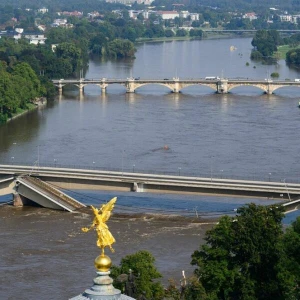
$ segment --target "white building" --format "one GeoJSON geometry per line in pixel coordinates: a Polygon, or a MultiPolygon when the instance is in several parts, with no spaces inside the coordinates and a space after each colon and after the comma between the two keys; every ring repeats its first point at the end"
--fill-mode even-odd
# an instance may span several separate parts
{"type": "Polygon", "coordinates": [[[43,8],[36,10],[40,13],[44,14],[48,12],[48,9],[46,8],[43,8]]]}
{"type": "Polygon", "coordinates": [[[25,33],[24,37],[27,39],[29,39],[30,44],[36,44],[34,45],[41,44],[45,44],[46,36],[45,38],[44,34],[30,34],[26,35],[25,33]]]}
{"type": "Polygon", "coordinates": [[[133,19],[137,19],[137,17],[141,12],[142,11],[130,10],[127,12],[129,13],[129,17],[133,19]]]}
{"type": "Polygon", "coordinates": [[[157,15],[162,17],[163,20],[174,19],[177,17],[179,17],[179,13],[176,11],[157,11],[157,15]]]}
{"type": "Polygon", "coordinates": [[[199,21],[199,14],[197,13],[190,13],[191,22],[192,21],[199,21]]]}
{"type": "Polygon", "coordinates": [[[67,24],[67,19],[55,19],[52,24],[51,26],[53,27],[66,26],[67,24]]]}
{"type": "Polygon", "coordinates": [[[189,16],[189,12],[187,11],[180,11],[179,15],[180,17],[185,19],[189,16]]]}
{"type": "Polygon", "coordinates": [[[292,22],[292,16],[290,15],[279,15],[280,20],[283,22],[292,22]]]}

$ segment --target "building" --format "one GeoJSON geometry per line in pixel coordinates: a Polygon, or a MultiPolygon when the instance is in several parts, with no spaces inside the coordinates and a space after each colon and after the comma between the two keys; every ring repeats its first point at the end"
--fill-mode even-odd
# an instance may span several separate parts
{"type": "Polygon", "coordinates": [[[27,39],[29,39],[30,44],[36,44],[34,45],[41,44],[45,44],[46,36],[45,38],[44,34],[26,34],[23,36],[27,39]]]}
{"type": "Polygon", "coordinates": [[[190,15],[188,11],[180,11],[179,16],[180,17],[185,19],[190,15]]]}
{"type": "Polygon", "coordinates": [[[174,18],[179,17],[179,13],[176,11],[157,11],[157,15],[161,17],[163,20],[176,19],[174,18]]]}
{"type": "Polygon", "coordinates": [[[48,9],[44,7],[45,8],[38,9],[37,12],[40,13],[44,14],[48,12],[48,9]]]}
{"type": "Polygon", "coordinates": [[[281,22],[292,22],[292,16],[290,15],[279,15],[279,19],[280,17],[281,22]]]}
{"type": "Polygon", "coordinates": [[[247,13],[242,16],[243,19],[249,19],[251,21],[258,19],[257,18],[256,14],[253,12],[249,12],[251,13],[247,13]]]}
{"type": "Polygon", "coordinates": [[[51,25],[51,27],[67,27],[67,19],[55,19],[51,25]]]}
{"type": "Polygon", "coordinates": [[[199,21],[199,14],[197,13],[190,13],[190,16],[189,14],[191,21],[199,21]]]}

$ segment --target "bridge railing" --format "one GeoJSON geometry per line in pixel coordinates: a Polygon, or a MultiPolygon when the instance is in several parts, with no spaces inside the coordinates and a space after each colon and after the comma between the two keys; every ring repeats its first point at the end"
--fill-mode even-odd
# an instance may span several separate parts
{"type": "Polygon", "coordinates": [[[124,166],[122,167],[105,167],[94,165],[96,164],[90,165],[64,164],[42,161],[44,162],[40,162],[38,166],[28,162],[22,162],[14,161],[14,163],[10,162],[1,162],[2,165],[8,165],[25,166],[32,167],[32,170],[37,171],[41,167],[61,168],[80,169],[85,170],[106,171],[126,173],[136,173],[178,176],[201,177],[215,179],[223,179],[242,180],[272,182],[300,183],[300,176],[293,176],[289,174],[285,174],[273,172],[264,174],[258,173],[254,173],[245,175],[241,175],[237,174],[224,170],[219,170],[222,168],[217,168],[217,170],[213,170],[203,169],[200,171],[190,170],[179,167],[174,168],[174,170],[168,170],[158,169],[154,170],[143,168],[136,165],[129,167],[124,166]]]}

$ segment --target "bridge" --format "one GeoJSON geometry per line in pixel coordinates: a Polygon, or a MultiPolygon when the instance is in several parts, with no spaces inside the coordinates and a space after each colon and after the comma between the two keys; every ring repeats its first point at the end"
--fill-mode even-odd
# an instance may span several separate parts
{"type": "Polygon", "coordinates": [[[280,88],[289,86],[296,87],[300,87],[300,81],[284,80],[258,79],[231,79],[215,77],[209,77],[197,79],[180,79],[176,77],[170,79],[142,79],[138,78],[116,79],[100,78],[102,79],[68,79],[52,80],[53,83],[58,89],[61,95],[64,86],[69,85],[77,86],[80,92],[83,93],[85,87],[89,85],[94,85],[99,86],[102,92],[105,93],[108,86],[116,84],[124,86],[127,93],[133,93],[141,87],[154,84],[166,87],[173,93],[180,93],[185,88],[192,86],[205,86],[210,88],[219,94],[228,94],[232,89],[243,86],[250,86],[258,88],[264,93],[271,94],[280,88]]]}
{"type": "MultiPolygon", "coordinates": [[[[0,187],[7,192],[14,179],[18,186],[17,190],[26,197],[33,200],[43,206],[29,191],[23,191],[30,186],[37,190],[47,185],[45,192],[55,196],[53,199],[58,203],[66,200],[64,196],[61,198],[59,188],[72,190],[77,189],[102,190],[130,192],[165,193],[182,194],[213,194],[231,196],[254,197],[262,197],[266,199],[277,199],[283,201],[286,212],[294,211],[300,207],[300,184],[281,182],[270,182],[241,180],[177,176],[124,172],[102,171],[95,170],[43,167],[34,168],[29,166],[5,165],[0,165],[0,173],[3,177],[0,180],[0,187]],[[23,175],[30,173],[30,177],[23,175]],[[56,197],[60,197],[58,202],[56,197]]],[[[73,209],[77,209],[76,205],[72,202],[73,209]]],[[[68,208],[68,198],[65,205],[68,208]]]]}
{"type": "Polygon", "coordinates": [[[0,178],[0,195],[13,194],[14,196],[14,205],[16,206],[33,205],[31,204],[37,205],[48,208],[61,210],[65,210],[71,212],[86,206],[63,192],[54,187],[48,183],[41,180],[36,177],[33,177],[29,175],[21,175],[15,176],[7,176],[0,178]]]}

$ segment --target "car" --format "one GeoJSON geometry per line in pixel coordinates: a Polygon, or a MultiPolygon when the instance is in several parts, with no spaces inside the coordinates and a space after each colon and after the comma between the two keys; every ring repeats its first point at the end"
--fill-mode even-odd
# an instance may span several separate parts
{"type": "Polygon", "coordinates": [[[168,78],[164,78],[164,80],[170,80],[168,78]]]}
{"type": "Polygon", "coordinates": [[[135,80],[140,80],[140,77],[136,77],[138,78],[135,78],[135,80]]]}

